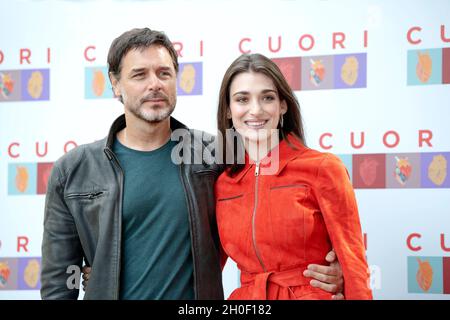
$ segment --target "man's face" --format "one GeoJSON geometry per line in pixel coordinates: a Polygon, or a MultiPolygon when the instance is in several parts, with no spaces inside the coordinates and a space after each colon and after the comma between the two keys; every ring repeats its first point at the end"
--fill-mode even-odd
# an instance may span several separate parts
{"type": "Polygon", "coordinates": [[[148,122],[159,122],[169,117],[175,108],[176,100],[176,74],[172,59],[168,51],[165,47],[157,45],[153,45],[147,48],[142,48],[130,50],[122,59],[122,67],[120,78],[116,79],[113,75],[110,75],[114,92],[116,96],[121,96],[126,110],[138,118],[148,122]]]}

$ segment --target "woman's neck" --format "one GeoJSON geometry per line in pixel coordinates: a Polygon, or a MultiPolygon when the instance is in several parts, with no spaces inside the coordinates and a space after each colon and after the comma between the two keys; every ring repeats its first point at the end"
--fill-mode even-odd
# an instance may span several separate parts
{"type": "Polygon", "coordinates": [[[245,139],[245,149],[251,161],[258,163],[267,156],[272,149],[276,147],[279,143],[279,137],[278,130],[272,130],[274,131],[270,136],[263,140],[253,141],[255,140],[251,140],[245,139]]]}

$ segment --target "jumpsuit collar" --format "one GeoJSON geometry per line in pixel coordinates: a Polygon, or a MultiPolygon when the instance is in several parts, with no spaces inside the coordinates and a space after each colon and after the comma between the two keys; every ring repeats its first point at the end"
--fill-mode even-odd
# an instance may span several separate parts
{"type": "MultiPolygon", "coordinates": [[[[300,156],[307,148],[299,139],[292,134],[288,134],[289,143],[284,139],[274,148],[270,151],[269,155],[264,158],[261,162],[260,167],[262,173],[260,174],[264,175],[264,169],[270,167],[271,163],[266,161],[272,161],[270,158],[270,155],[275,152],[279,152],[279,156],[277,160],[272,160],[274,161],[278,161],[278,168],[276,172],[269,174],[272,175],[278,176],[289,162],[300,156]]],[[[229,176],[230,181],[233,183],[238,183],[250,172],[254,172],[250,169],[255,167],[255,162],[249,158],[248,154],[246,152],[245,157],[245,166],[239,173],[232,177],[229,176]]]]}

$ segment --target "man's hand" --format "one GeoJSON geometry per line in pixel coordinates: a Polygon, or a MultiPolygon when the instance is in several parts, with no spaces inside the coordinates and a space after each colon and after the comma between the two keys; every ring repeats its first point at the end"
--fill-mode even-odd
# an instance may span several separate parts
{"type": "Polygon", "coordinates": [[[85,266],[82,269],[83,276],[82,274],[83,282],[82,280],[83,291],[85,291],[86,290],[89,278],[90,277],[91,267],[85,266]]]}
{"type": "Polygon", "coordinates": [[[333,300],[345,300],[343,293],[344,282],[342,272],[342,270],[334,250],[333,250],[328,253],[325,260],[331,264],[329,266],[325,266],[314,264],[308,265],[307,270],[305,270],[303,274],[306,277],[310,277],[314,279],[310,281],[311,286],[319,288],[326,291],[334,294],[332,297],[333,300]]]}

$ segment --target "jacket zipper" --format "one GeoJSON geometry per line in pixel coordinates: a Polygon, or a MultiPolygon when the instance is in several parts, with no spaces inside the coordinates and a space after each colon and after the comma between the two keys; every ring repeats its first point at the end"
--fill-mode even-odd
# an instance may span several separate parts
{"type": "Polygon", "coordinates": [[[255,252],[260,264],[265,272],[267,272],[256,243],[256,235],[255,224],[257,208],[258,200],[258,190],[259,178],[260,166],[259,162],[256,163],[255,172],[255,188],[254,207],[252,217],[252,234],[253,244],[255,252]]]}
{"type": "Polygon", "coordinates": [[[197,281],[196,268],[195,250],[193,232],[194,234],[192,219],[192,212],[189,199],[188,192],[186,185],[186,184],[183,173],[183,168],[184,166],[182,162],[179,166],[180,168],[180,179],[181,179],[184,190],[185,196],[188,212],[188,216],[190,227],[189,229],[190,233],[191,244],[192,252],[193,265],[194,287],[194,291],[195,299],[198,299],[197,281]]]}
{"type": "Polygon", "coordinates": [[[67,195],[67,199],[76,198],[83,198],[94,199],[94,198],[99,196],[103,194],[105,192],[101,191],[99,192],[85,193],[71,194],[67,195]]]}
{"type": "Polygon", "coordinates": [[[123,183],[124,183],[123,178],[124,175],[123,170],[120,165],[116,156],[111,150],[107,149],[109,155],[113,161],[114,166],[118,168],[120,172],[119,179],[120,179],[119,183],[121,188],[120,187],[119,204],[119,211],[120,209],[118,220],[119,231],[118,234],[118,241],[117,252],[118,266],[117,271],[118,275],[116,278],[116,285],[117,289],[114,295],[114,300],[119,300],[120,286],[121,261],[121,248],[122,226],[122,209],[123,203],[122,205],[123,191],[124,188],[123,183]]]}

